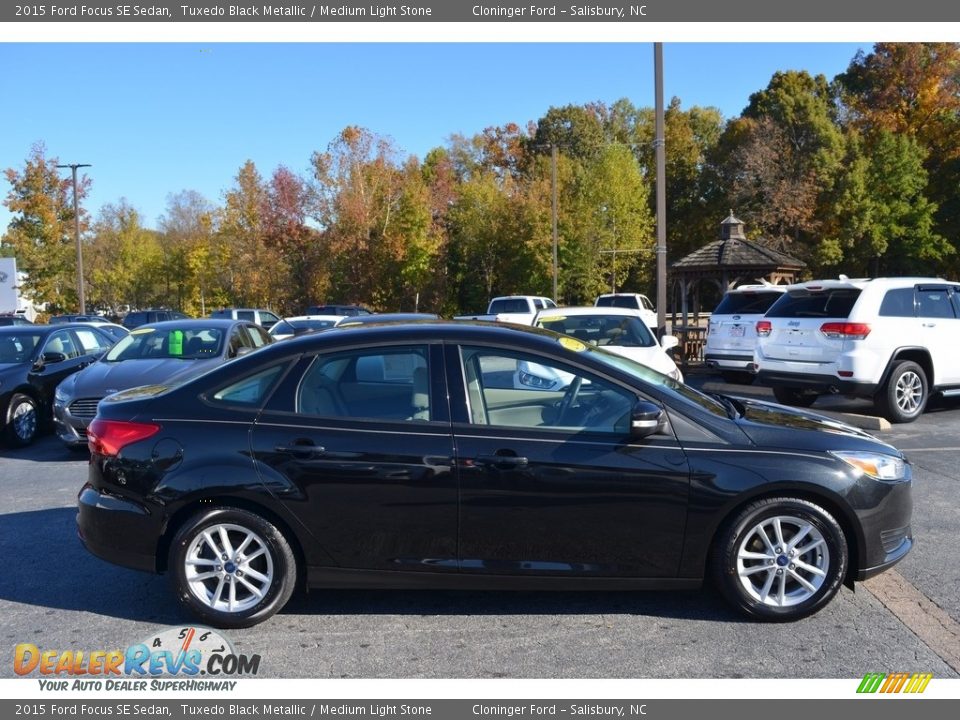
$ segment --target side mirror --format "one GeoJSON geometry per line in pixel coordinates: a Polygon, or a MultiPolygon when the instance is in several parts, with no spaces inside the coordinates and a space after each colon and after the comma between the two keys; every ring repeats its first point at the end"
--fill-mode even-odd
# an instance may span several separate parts
{"type": "Polygon", "coordinates": [[[41,358],[43,365],[63,362],[67,360],[67,354],[55,352],[44,352],[41,358]]]}
{"type": "Polygon", "coordinates": [[[670,335],[664,335],[660,340],[661,347],[665,351],[675,348],[679,346],[679,340],[676,336],[670,335]]]}
{"type": "Polygon", "coordinates": [[[641,400],[634,405],[631,413],[630,432],[633,437],[640,438],[649,436],[659,431],[665,422],[665,417],[661,407],[651,401],[641,400]]]}

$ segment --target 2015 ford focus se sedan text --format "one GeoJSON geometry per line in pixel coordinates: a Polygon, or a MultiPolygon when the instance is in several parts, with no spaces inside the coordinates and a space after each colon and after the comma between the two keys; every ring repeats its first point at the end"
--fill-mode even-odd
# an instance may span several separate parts
{"type": "Polygon", "coordinates": [[[90,429],[90,478],[79,494],[78,533],[89,551],[116,564],[170,575],[179,600],[209,625],[241,628],[264,620],[282,608],[299,582],[315,588],[628,589],[695,588],[710,576],[734,605],[756,620],[794,620],[824,607],[843,583],[870,577],[902,559],[911,548],[911,466],[898,450],[855,428],[811,413],[762,402],[706,395],[630,360],[552,331],[484,324],[437,321],[337,329],[276,344],[180,385],[140,387],[105,398],[90,429]],[[512,382],[520,363],[572,376],[571,382],[554,390],[512,382]]]}

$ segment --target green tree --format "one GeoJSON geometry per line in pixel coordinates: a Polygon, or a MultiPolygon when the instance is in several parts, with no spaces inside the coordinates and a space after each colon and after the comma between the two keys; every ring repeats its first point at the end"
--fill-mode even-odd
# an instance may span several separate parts
{"type": "MultiPolygon", "coordinates": [[[[56,313],[77,308],[75,230],[71,179],[62,177],[57,167],[58,158],[48,158],[44,144],[33,145],[21,171],[10,167],[4,173],[10,186],[4,204],[13,216],[0,244],[10,247],[20,269],[26,273],[25,291],[34,303],[45,304],[47,312],[56,313]]],[[[89,177],[79,175],[77,186],[81,240],[88,227],[88,217],[81,204],[91,187],[89,177]]]]}

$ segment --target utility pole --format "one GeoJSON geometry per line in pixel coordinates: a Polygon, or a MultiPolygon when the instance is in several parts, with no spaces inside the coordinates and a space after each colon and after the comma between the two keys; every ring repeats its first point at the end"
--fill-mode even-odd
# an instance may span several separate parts
{"type": "Polygon", "coordinates": [[[57,165],[57,168],[70,168],[72,172],[73,200],[76,250],[77,258],[77,281],[79,305],[79,312],[81,315],[86,314],[85,301],[85,295],[83,277],[83,271],[82,248],[80,235],[78,206],[77,183],[77,168],[82,167],[90,167],[93,165],[87,164],[65,164],[61,165],[57,165]]]}
{"type": "Polygon", "coordinates": [[[657,291],[657,329],[659,338],[665,334],[667,292],[666,287],[667,276],[666,269],[666,212],[665,189],[665,150],[663,88],[663,66],[662,43],[656,42],[654,46],[655,88],[655,132],[656,170],[656,230],[657,234],[656,251],[657,291]]]}
{"type": "Polygon", "coordinates": [[[551,148],[552,172],[552,252],[553,274],[553,290],[552,299],[558,302],[558,199],[557,180],[558,146],[552,143],[551,148]]]}

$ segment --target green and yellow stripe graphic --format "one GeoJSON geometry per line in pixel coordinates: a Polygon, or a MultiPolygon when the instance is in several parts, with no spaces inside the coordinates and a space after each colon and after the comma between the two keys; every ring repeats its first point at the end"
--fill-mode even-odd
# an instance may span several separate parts
{"type": "Polygon", "coordinates": [[[866,673],[856,693],[868,693],[923,693],[932,678],[932,673],[892,673],[888,674],[878,673],[866,673]]]}

